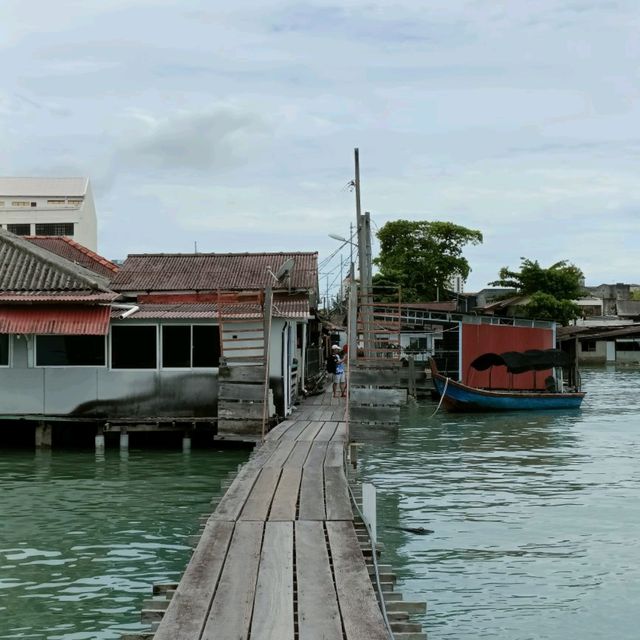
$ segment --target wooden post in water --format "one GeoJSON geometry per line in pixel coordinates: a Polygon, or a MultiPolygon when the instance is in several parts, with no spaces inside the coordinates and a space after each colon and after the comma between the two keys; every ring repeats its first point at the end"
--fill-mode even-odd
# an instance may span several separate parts
{"type": "Polygon", "coordinates": [[[127,451],[129,447],[129,435],[127,429],[127,427],[123,425],[120,431],[120,443],[119,441],[121,451],[127,451]]]}
{"type": "Polygon", "coordinates": [[[105,446],[104,426],[100,425],[96,428],[95,443],[95,448],[96,452],[104,452],[105,446]]]}
{"type": "Polygon", "coordinates": [[[38,449],[50,449],[52,446],[52,426],[49,424],[42,421],[36,425],[35,434],[35,447],[38,449]]]}

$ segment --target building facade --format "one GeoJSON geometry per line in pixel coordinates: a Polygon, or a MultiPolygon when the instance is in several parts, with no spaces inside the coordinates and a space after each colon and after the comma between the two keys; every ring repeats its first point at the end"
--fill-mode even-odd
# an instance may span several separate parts
{"type": "Polygon", "coordinates": [[[81,245],[93,251],[97,251],[97,219],[91,186],[88,178],[67,178],[5,177],[0,179],[0,227],[20,236],[66,236],[72,238],[81,245]]]}

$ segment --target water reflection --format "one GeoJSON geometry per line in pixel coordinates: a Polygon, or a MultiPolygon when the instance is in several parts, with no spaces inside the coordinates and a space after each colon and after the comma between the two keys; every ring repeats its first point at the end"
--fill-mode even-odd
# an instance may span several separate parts
{"type": "Polygon", "coordinates": [[[429,614],[425,619],[430,639],[483,637],[510,640],[525,638],[635,638],[640,616],[632,603],[640,594],[640,569],[635,559],[640,551],[640,506],[635,498],[640,487],[640,433],[635,422],[640,406],[640,370],[627,368],[585,370],[582,377],[588,394],[581,412],[489,415],[456,415],[441,413],[430,419],[434,404],[407,409],[396,442],[381,442],[362,447],[359,474],[378,487],[379,536],[386,545],[385,559],[399,567],[404,593],[429,602],[429,614]],[[435,530],[432,535],[422,537],[396,528],[420,526],[435,530]]]}
{"type": "Polygon", "coordinates": [[[226,475],[247,457],[244,451],[211,452],[195,451],[186,457],[180,452],[108,451],[94,459],[93,453],[54,452],[2,452],[0,459],[0,492],[3,516],[0,520],[0,638],[20,638],[74,640],[85,638],[108,640],[142,628],[138,622],[141,601],[150,595],[150,584],[179,579],[190,553],[186,538],[198,529],[198,515],[209,509],[209,501],[226,475]]]}

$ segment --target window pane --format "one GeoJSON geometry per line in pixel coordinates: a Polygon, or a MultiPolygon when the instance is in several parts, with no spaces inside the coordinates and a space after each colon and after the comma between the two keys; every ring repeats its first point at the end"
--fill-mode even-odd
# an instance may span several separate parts
{"type": "Polygon", "coordinates": [[[6,334],[0,334],[0,365],[7,366],[9,362],[8,351],[9,353],[9,336],[6,334]]]}
{"type": "Polygon", "coordinates": [[[112,331],[111,356],[112,368],[148,369],[153,369],[157,367],[156,346],[156,326],[113,326],[112,331]]]}
{"type": "Polygon", "coordinates": [[[30,235],[30,224],[7,224],[7,230],[14,234],[22,236],[26,236],[30,235]]]}
{"type": "Polygon", "coordinates": [[[36,235],[66,236],[74,236],[74,223],[36,223],[35,230],[36,235]]]}
{"type": "Polygon", "coordinates": [[[217,367],[219,364],[220,351],[219,330],[218,326],[197,325],[193,327],[193,367],[217,367]]]}
{"type": "Polygon", "coordinates": [[[163,326],[162,331],[162,343],[163,345],[162,366],[166,368],[177,367],[191,367],[191,326],[163,326]]]}
{"type": "Polygon", "coordinates": [[[105,347],[104,336],[75,336],[53,335],[41,335],[36,337],[36,366],[105,366],[105,347]]]}

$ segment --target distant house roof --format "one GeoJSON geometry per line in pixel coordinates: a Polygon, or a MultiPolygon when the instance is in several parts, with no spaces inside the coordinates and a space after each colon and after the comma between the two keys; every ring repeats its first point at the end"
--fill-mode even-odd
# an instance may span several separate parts
{"type": "Polygon", "coordinates": [[[636,300],[618,300],[616,303],[617,316],[622,317],[633,317],[640,316],[640,301],[636,300]]]}
{"type": "Polygon", "coordinates": [[[58,299],[62,296],[66,302],[73,296],[77,301],[83,301],[111,299],[117,296],[108,288],[108,280],[102,276],[71,262],[5,230],[0,229],[0,300],[6,301],[27,300],[49,301],[46,299],[58,299]]]}
{"type": "Polygon", "coordinates": [[[258,290],[270,285],[275,288],[290,288],[294,290],[316,290],[318,278],[317,253],[298,253],[179,254],[130,254],[111,282],[112,289],[122,292],[246,290],[258,290]],[[289,259],[295,261],[289,275],[277,283],[267,269],[275,272],[289,259]]]}
{"type": "Polygon", "coordinates": [[[94,252],[68,237],[60,236],[29,236],[25,238],[31,243],[105,277],[111,279],[118,270],[118,266],[110,261],[94,252]]]}
{"type": "Polygon", "coordinates": [[[59,177],[55,178],[39,177],[0,177],[0,196],[50,196],[54,197],[73,196],[83,196],[86,194],[89,180],[85,177],[59,177]]]}

